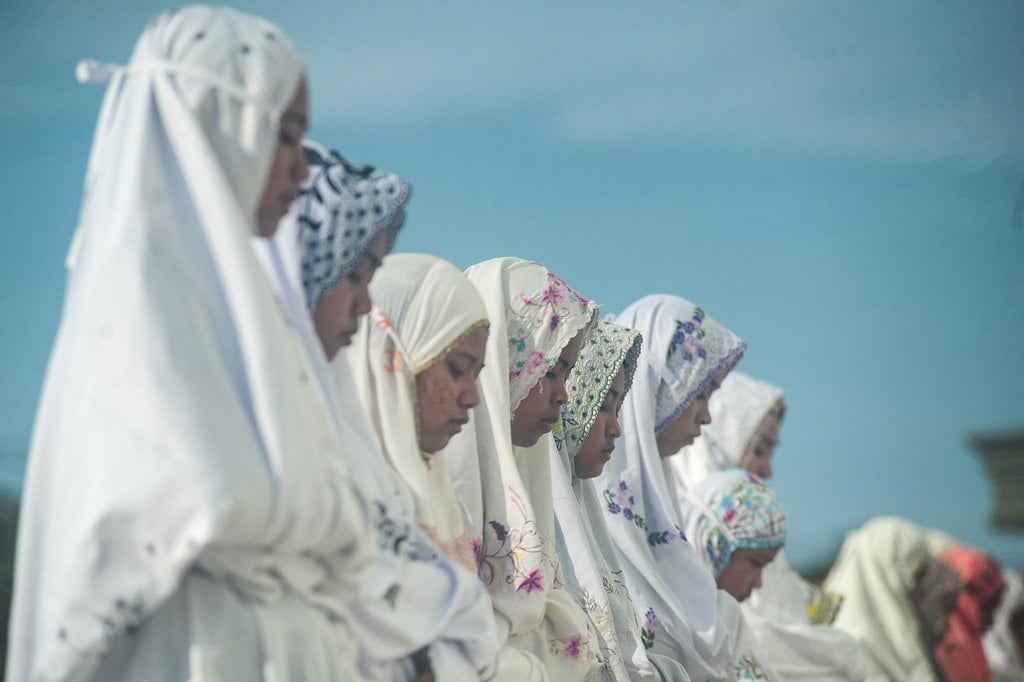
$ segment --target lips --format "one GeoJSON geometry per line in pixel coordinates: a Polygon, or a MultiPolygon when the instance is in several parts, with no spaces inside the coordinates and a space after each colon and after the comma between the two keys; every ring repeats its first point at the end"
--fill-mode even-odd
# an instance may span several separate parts
{"type": "Polygon", "coordinates": [[[448,421],[449,430],[453,435],[461,432],[463,426],[469,422],[468,418],[460,418],[448,421]]]}

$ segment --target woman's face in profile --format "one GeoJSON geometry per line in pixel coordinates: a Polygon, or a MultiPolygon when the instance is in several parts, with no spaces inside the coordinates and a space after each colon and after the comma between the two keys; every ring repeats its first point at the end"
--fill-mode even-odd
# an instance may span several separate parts
{"type": "Polygon", "coordinates": [[[263,237],[273,236],[280,221],[298,196],[300,184],[309,176],[307,160],[301,142],[308,126],[308,90],[304,78],[298,86],[292,100],[281,116],[275,150],[269,174],[257,210],[258,234],[263,237]]]}
{"type": "Polygon", "coordinates": [[[482,325],[465,336],[445,355],[416,375],[417,437],[420,451],[433,454],[443,449],[468,421],[469,411],[479,403],[477,380],[483,367],[488,329],[482,325]]]}

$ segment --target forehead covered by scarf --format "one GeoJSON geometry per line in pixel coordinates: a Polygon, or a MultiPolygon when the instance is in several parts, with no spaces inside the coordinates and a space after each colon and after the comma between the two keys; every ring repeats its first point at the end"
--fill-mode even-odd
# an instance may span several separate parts
{"type": "Polygon", "coordinates": [[[743,456],[767,415],[776,410],[781,417],[784,406],[784,393],[781,388],[754,378],[735,370],[725,377],[719,390],[713,394],[709,402],[709,410],[713,421],[703,429],[702,438],[719,468],[739,467],[743,456]]]}
{"type": "Polygon", "coordinates": [[[562,409],[562,429],[565,436],[578,447],[586,439],[619,369],[623,368],[625,372],[624,398],[631,386],[642,344],[642,336],[635,330],[602,320],[583,346],[572,374],[567,382],[568,402],[562,409]]]}
{"type": "Polygon", "coordinates": [[[312,141],[303,141],[310,165],[310,176],[302,190],[298,207],[299,243],[301,254],[303,284],[309,309],[314,310],[319,302],[337,287],[342,277],[352,270],[377,236],[383,232],[388,233],[389,251],[404,221],[404,209],[411,196],[411,186],[396,175],[353,163],[337,152],[312,141]]]}
{"type": "Polygon", "coordinates": [[[716,577],[726,568],[734,551],[743,548],[761,549],[780,546],[785,543],[788,525],[787,516],[774,490],[755,475],[740,469],[712,473],[692,491],[695,509],[687,513],[697,513],[702,519],[696,525],[697,537],[690,538],[708,554],[716,577]]]}
{"type": "Polygon", "coordinates": [[[616,318],[616,322],[637,329],[644,337],[643,361],[658,378],[654,396],[655,431],[659,431],[682,412],[715,376],[731,370],[742,357],[747,346],[737,336],[709,316],[700,308],[688,300],[672,295],[658,294],[644,297],[633,303],[616,318]]]}
{"type": "Polygon", "coordinates": [[[411,371],[416,374],[445,357],[455,344],[480,327],[488,327],[487,311],[478,291],[462,271],[446,260],[427,254],[395,254],[387,257],[371,283],[370,290],[375,309],[374,320],[395,337],[411,371]]]}
{"type": "Polygon", "coordinates": [[[510,400],[512,413],[540,379],[558,360],[561,352],[578,333],[586,336],[596,322],[597,306],[539,263],[523,261],[510,264],[508,272],[509,298],[506,303],[509,364],[510,400]]]}

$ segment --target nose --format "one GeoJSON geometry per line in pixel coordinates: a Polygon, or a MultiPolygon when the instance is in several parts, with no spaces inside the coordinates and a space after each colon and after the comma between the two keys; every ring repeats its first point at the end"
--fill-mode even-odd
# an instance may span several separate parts
{"type": "Polygon", "coordinates": [[[367,285],[361,286],[354,303],[355,309],[354,311],[356,316],[360,316],[368,314],[372,309],[372,302],[367,285]]]}
{"type": "Polygon", "coordinates": [[[552,399],[560,406],[566,403],[568,399],[566,380],[564,377],[560,377],[554,382],[552,399]]]}
{"type": "Polygon", "coordinates": [[[766,462],[763,466],[759,475],[762,479],[766,480],[771,479],[774,473],[772,465],[770,462],[766,462]]]}
{"type": "Polygon", "coordinates": [[[467,409],[475,407],[479,404],[479,391],[476,381],[473,381],[467,389],[461,395],[461,405],[467,409]]]}
{"type": "Polygon", "coordinates": [[[709,405],[707,401],[704,401],[698,414],[697,423],[701,425],[708,425],[712,423],[712,418],[710,414],[709,405]]]}
{"type": "Polygon", "coordinates": [[[618,438],[621,434],[621,426],[619,422],[618,417],[614,412],[610,412],[606,425],[606,435],[611,438],[618,438]]]}

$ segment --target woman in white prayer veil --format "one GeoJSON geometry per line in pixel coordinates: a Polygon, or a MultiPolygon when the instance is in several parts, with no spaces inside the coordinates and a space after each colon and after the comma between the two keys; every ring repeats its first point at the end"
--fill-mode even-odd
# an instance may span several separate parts
{"type": "Polygon", "coordinates": [[[616,438],[622,433],[618,421],[618,410],[632,383],[642,342],[639,332],[602,320],[580,352],[579,359],[567,384],[568,402],[561,408],[561,419],[554,431],[554,446],[551,451],[552,485],[557,527],[558,551],[567,587],[589,616],[597,633],[603,658],[602,679],[613,680],[659,679],[685,681],[690,679],[680,663],[647,651],[643,634],[604,520],[603,506],[592,486],[584,480],[598,475],[611,454],[616,438]]]}
{"type": "Polygon", "coordinates": [[[470,523],[469,533],[476,543],[481,577],[490,591],[503,651],[497,674],[502,679],[588,680],[599,668],[600,655],[589,619],[562,584],[555,543],[548,438],[566,398],[565,384],[581,345],[596,322],[597,308],[542,265],[515,258],[499,258],[472,266],[466,273],[483,297],[490,324],[485,366],[480,376],[481,404],[474,410],[464,436],[454,439],[445,452],[455,488],[470,523]]]}
{"type": "Polygon", "coordinates": [[[955,572],[930,554],[926,531],[912,522],[897,517],[876,517],[846,536],[838,557],[825,581],[825,587],[843,596],[843,602],[834,626],[847,632],[862,643],[875,669],[874,673],[894,682],[925,682],[944,679],[935,664],[931,651],[948,628],[949,614],[956,607],[960,581],[955,572]]]}
{"type": "Polygon", "coordinates": [[[409,486],[415,501],[416,519],[443,552],[475,574],[478,568],[466,521],[457,502],[443,451],[449,440],[468,422],[469,412],[479,401],[477,378],[483,366],[488,329],[487,312],[477,290],[461,270],[441,258],[424,254],[395,254],[387,257],[369,287],[374,309],[354,339],[352,348],[339,356],[339,361],[348,363],[391,466],[409,486]]]}
{"type": "MultiPolygon", "coordinates": [[[[838,595],[826,592],[806,581],[788,565],[783,550],[763,569],[761,587],[742,603],[743,614],[758,643],[759,658],[785,680],[866,680],[871,666],[861,646],[844,632],[830,627],[840,602],[838,595]]],[[[781,422],[785,412],[785,399],[783,389],[734,370],[708,402],[711,419],[699,439],[666,461],[674,478],[680,511],[688,507],[687,495],[711,473],[739,467],[766,479],[772,478],[774,451],[779,442],[781,422]]]]}
{"type": "Polygon", "coordinates": [[[291,245],[299,244],[304,300],[298,295],[279,243],[269,243],[270,259],[287,307],[294,312],[295,325],[304,342],[315,371],[315,384],[331,408],[332,424],[345,444],[344,457],[358,477],[362,490],[375,506],[381,544],[373,563],[374,582],[388,585],[385,589],[364,590],[353,595],[348,606],[359,626],[353,635],[362,647],[360,679],[402,680],[431,671],[436,679],[472,679],[490,676],[498,650],[489,600],[474,573],[461,569],[438,551],[415,522],[413,498],[386,460],[360,399],[347,362],[326,363],[345,346],[369,308],[368,286],[404,221],[404,207],[410,196],[409,185],[396,176],[353,163],[317,143],[303,142],[312,163],[312,174],[296,207],[282,226],[278,239],[291,245]]]}
{"type": "Polygon", "coordinates": [[[605,518],[637,612],[654,652],[682,662],[691,678],[698,680],[732,679],[740,656],[747,650],[745,626],[737,601],[718,588],[683,534],[675,500],[661,462],[700,435],[700,427],[708,421],[707,399],[742,356],[746,344],[687,300],[667,295],[650,295],[632,304],[614,321],[640,331],[645,341],[633,388],[622,406],[622,434],[612,457],[600,476],[591,480],[604,504],[605,518]]]}
{"type": "Polygon", "coordinates": [[[307,125],[303,61],[274,25],[231,9],[196,6],[162,14],[148,24],[126,68],[81,66],[81,78],[111,77],[91,152],[80,223],[71,254],[65,307],[35,426],[22,509],[7,680],[352,680],[358,673],[346,598],[367,579],[377,541],[367,505],[341,455],[321,401],[309,383],[310,366],[249,244],[254,234],[271,234],[308,172],[298,143],[307,125]]]}

